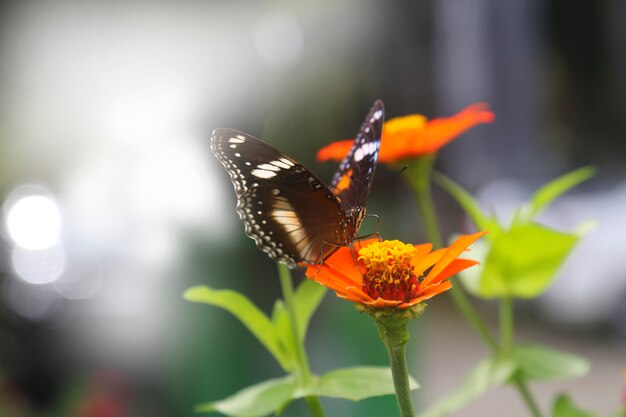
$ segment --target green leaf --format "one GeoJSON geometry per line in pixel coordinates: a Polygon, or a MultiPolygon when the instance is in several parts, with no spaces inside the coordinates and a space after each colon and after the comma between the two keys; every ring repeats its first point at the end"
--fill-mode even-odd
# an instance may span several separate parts
{"type": "Polygon", "coordinates": [[[548,348],[536,345],[528,346],[517,346],[514,350],[513,355],[518,364],[518,367],[526,380],[548,380],[565,379],[583,376],[588,373],[590,366],[586,359],[570,353],[561,352],[548,348]]]}
{"type": "Polygon", "coordinates": [[[302,341],[305,339],[311,317],[317,309],[327,291],[325,287],[309,279],[305,279],[297,288],[294,295],[294,302],[296,313],[298,329],[300,334],[300,338],[302,341]]]}
{"type": "Polygon", "coordinates": [[[460,409],[492,388],[505,384],[512,376],[516,369],[516,364],[512,359],[495,357],[483,359],[470,373],[461,387],[436,404],[425,411],[419,414],[419,417],[437,417],[446,415],[460,409]]]}
{"type": "MultiPolygon", "coordinates": [[[[294,302],[296,313],[298,329],[301,341],[305,338],[310,319],[317,308],[326,292],[326,288],[312,281],[306,280],[299,285],[294,294],[294,302]]],[[[290,317],[282,300],[277,300],[274,305],[272,317],[272,322],[277,336],[281,345],[295,364],[296,361],[296,347],[291,337],[292,331],[290,324],[290,317]]]]}
{"type": "Polygon", "coordinates": [[[576,407],[568,396],[562,393],[556,400],[553,407],[552,417],[597,417],[597,415],[592,413],[580,410],[576,407]]]}
{"type": "MultiPolygon", "coordinates": [[[[390,368],[386,367],[356,367],[334,370],[322,376],[317,385],[313,387],[311,394],[321,396],[346,399],[356,401],[375,396],[394,394],[395,392],[390,368]]],[[[419,388],[419,384],[410,376],[410,386],[412,390],[419,388]]]]}
{"type": "MultiPolygon", "coordinates": [[[[356,367],[331,371],[321,377],[312,377],[310,387],[298,387],[294,377],[290,376],[269,380],[246,388],[222,400],[200,404],[195,407],[195,412],[212,412],[217,411],[230,416],[241,417],[253,417],[262,416],[272,413],[281,414],[292,400],[312,395],[346,399],[356,401],[375,396],[395,394],[390,368],[384,367],[356,367]]],[[[411,389],[417,389],[419,384],[410,376],[410,383],[411,389]]]]}
{"type": "Polygon", "coordinates": [[[529,221],[537,215],[558,197],[577,185],[593,177],[596,173],[596,167],[588,166],[573,171],[559,177],[543,186],[535,192],[528,205],[520,216],[520,220],[524,222],[529,221]]]}
{"type": "Polygon", "coordinates": [[[484,214],[475,200],[472,195],[465,190],[448,177],[438,172],[433,172],[433,180],[450,194],[471,218],[474,223],[479,230],[486,230],[490,232],[490,235],[486,236],[490,239],[496,236],[502,230],[495,219],[484,214]]]}
{"type": "Polygon", "coordinates": [[[289,315],[282,300],[277,300],[274,305],[272,316],[272,322],[276,336],[279,340],[280,345],[286,354],[293,363],[297,363],[297,353],[296,355],[297,348],[292,337],[292,332],[289,315]]]}
{"type": "Polygon", "coordinates": [[[492,248],[484,264],[480,287],[480,295],[485,298],[505,297],[533,298],[542,293],[554,279],[558,269],[579,239],[576,235],[559,232],[534,223],[520,225],[515,225],[508,231],[493,238],[491,242],[492,248]]]}
{"type": "Polygon", "coordinates": [[[291,400],[296,389],[295,379],[291,376],[287,376],[266,381],[246,388],[222,400],[214,402],[201,404],[197,405],[194,410],[197,412],[212,412],[217,411],[229,416],[242,417],[257,417],[264,416],[279,410],[283,410],[285,406],[291,400]]]}
{"type": "Polygon", "coordinates": [[[245,296],[237,292],[230,290],[215,290],[205,286],[195,286],[185,291],[183,297],[189,301],[208,304],[225,309],[236,317],[266,348],[286,371],[294,370],[294,365],[290,360],[285,351],[281,346],[280,339],[274,330],[274,325],[263,312],[262,312],[245,296]]]}

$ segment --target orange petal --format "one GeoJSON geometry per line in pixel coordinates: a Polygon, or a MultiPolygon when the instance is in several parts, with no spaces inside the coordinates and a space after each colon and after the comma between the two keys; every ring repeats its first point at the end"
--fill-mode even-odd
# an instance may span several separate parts
{"type": "Polygon", "coordinates": [[[371,300],[371,298],[361,290],[362,282],[362,276],[358,267],[355,263],[355,260],[358,255],[358,250],[380,239],[377,238],[369,238],[355,241],[352,249],[346,246],[340,248],[325,260],[322,265],[301,263],[307,268],[305,272],[307,277],[336,292],[338,296],[349,299],[356,302],[371,300]]]}
{"type": "Polygon", "coordinates": [[[446,280],[455,275],[459,272],[472,266],[479,264],[479,262],[474,260],[466,259],[454,259],[452,263],[445,268],[440,274],[435,277],[431,278],[430,284],[435,284],[440,282],[446,280]]]}
{"type": "Polygon", "coordinates": [[[495,119],[495,115],[490,111],[485,103],[477,103],[467,107],[455,115],[447,118],[436,118],[431,120],[427,125],[424,130],[428,137],[427,143],[429,148],[428,152],[434,152],[449,142],[476,125],[483,123],[492,123],[495,119]]]}
{"type": "Polygon", "coordinates": [[[373,301],[372,297],[365,293],[360,287],[351,286],[346,288],[346,294],[350,295],[355,298],[359,300],[358,302],[365,303],[373,301]]]}
{"type": "Polygon", "coordinates": [[[434,251],[425,256],[420,259],[416,259],[415,256],[412,261],[414,269],[414,273],[418,276],[422,274],[429,268],[436,264],[442,258],[445,253],[447,249],[443,248],[434,251]]]}
{"type": "MultiPolygon", "coordinates": [[[[382,163],[393,163],[403,159],[407,159],[415,155],[413,147],[421,142],[420,135],[422,130],[417,131],[407,131],[394,133],[393,135],[382,135],[378,161],[382,163]]],[[[419,155],[423,155],[423,152],[418,154],[419,155]]]]}
{"type": "Polygon", "coordinates": [[[388,300],[380,298],[376,298],[378,299],[372,301],[363,303],[371,307],[382,308],[389,307],[393,307],[397,306],[401,304],[401,301],[395,300],[388,300]]]}
{"type": "Polygon", "coordinates": [[[413,245],[416,250],[413,256],[413,257],[412,261],[414,265],[421,259],[428,255],[432,249],[432,244],[430,243],[425,243],[427,244],[413,245]]]}
{"type": "MultiPolygon", "coordinates": [[[[477,103],[467,107],[457,114],[450,117],[433,119],[420,128],[395,129],[391,132],[384,129],[379,156],[379,161],[383,163],[392,163],[404,159],[416,157],[435,152],[454,139],[474,126],[483,123],[492,123],[496,116],[490,111],[485,103],[477,103]]],[[[393,119],[386,123],[390,123],[397,119],[393,119]]]]}
{"type": "Polygon", "coordinates": [[[488,232],[484,231],[475,234],[462,236],[455,240],[455,241],[446,251],[439,261],[428,274],[425,278],[423,282],[424,285],[429,285],[433,280],[437,276],[461,254],[466,248],[483,235],[488,232]]]}
{"type": "Polygon", "coordinates": [[[307,277],[332,290],[339,292],[346,292],[346,288],[350,286],[354,286],[354,283],[344,275],[324,265],[321,266],[315,265],[308,269],[313,271],[306,270],[307,277]]]}
{"type": "Polygon", "coordinates": [[[340,161],[344,159],[351,149],[354,143],[354,139],[347,139],[349,140],[336,141],[319,150],[316,156],[319,162],[323,162],[329,160],[335,160],[340,161]]]}
{"type": "Polygon", "coordinates": [[[325,260],[323,264],[327,267],[346,277],[350,284],[360,286],[362,283],[362,277],[355,262],[355,260],[358,255],[355,252],[354,257],[351,252],[351,248],[346,246],[347,247],[341,247],[325,260]]]}
{"type": "Polygon", "coordinates": [[[453,287],[449,281],[445,281],[437,285],[433,285],[423,291],[419,296],[414,299],[410,300],[409,302],[403,303],[398,307],[403,308],[407,308],[414,305],[422,302],[446,291],[453,287]]]}
{"type": "MultiPolygon", "coordinates": [[[[495,115],[490,111],[486,103],[476,103],[467,107],[458,113],[450,117],[436,118],[427,122],[424,116],[416,114],[390,119],[383,126],[379,156],[378,160],[382,163],[393,163],[403,159],[416,157],[435,152],[443,146],[476,125],[484,123],[492,123],[495,119],[495,115]]],[[[330,159],[341,161],[349,152],[355,140],[351,139],[334,142],[318,151],[317,156],[318,161],[325,161],[330,159]]]]}
{"type": "Polygon", "coordinates": [[[345,294],[336,292],[336,295],[340,298],[356,303],[360,303],[363,304],[363,302],[360,297],[358,297],[352,294],[345,294]]]}

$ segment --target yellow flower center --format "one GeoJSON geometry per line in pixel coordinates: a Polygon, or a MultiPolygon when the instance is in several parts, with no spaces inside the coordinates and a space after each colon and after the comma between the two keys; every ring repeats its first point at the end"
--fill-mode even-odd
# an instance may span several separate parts
{"type": "Polygon", "coordinates": [[[362,288],[368,295],[375,299],[379,297],[388,300],[408,301],[416,296],[419,283],[411,262],[415,249],[412,245],[403,243],[397,240],[389,241],[375,242],[359,250],[359,261],[362,261],[365,267],[362,288]]]}

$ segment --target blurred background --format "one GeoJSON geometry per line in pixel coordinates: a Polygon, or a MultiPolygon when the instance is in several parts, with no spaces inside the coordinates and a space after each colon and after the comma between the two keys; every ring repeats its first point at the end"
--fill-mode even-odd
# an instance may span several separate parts
{"type": "MultiPolygon", "coordinates": [[[[191,416],[194,404],[222,398],[250,384],[282,374],[276,363],[236,320],[221,310],[183,301],[181,293],[196,283],[242,291],[267,312],[280,293],[274,264],[246,237],[235,210],[235,197],[228,176],[210,153],[208,142],[213,127],[232,127],[263,138],[329,180],[336,166],[316,163],[314,153],[330,141],[352,137],[374,99],[384,100],[388,118],[413,113],[446,117],[477,101],[489,102],[496,115],[496,124],[479,126],[441,151],[437,167],[478,196],[484,206],[504,219],[540,184],[582,165],[597,165],[600,175],[558,201],[541,219],[550,226],[569,231],[588,218],[599,223],[571,255],[549,293],[533,303],[519,303],[519,339],[544,343],[586,356],[593,362],[590,375],[570,382],[532,385],[545,410],[556,392],[569,391],[581,406],[606,414],[618,408],[626,385],[621,375],[626,362],[626,261],[625,252],[626,175],[626,3],[619,0],[594,1],[448,0],[382,2],[370,1],[231,2],[201,1],[68,2],[35,0],[0,4],[0,318],[0,416],[191,416]]],[[[439,297],[415,327],[409,350],[411,372],[422,384],[416,407],[423,409],[451,390],[487,350],[446,297],[439,297]]],[[[386,365],[386,357],[371,320],[355,313],[352,306],[328,295],[313,321],[307,347],[315,373],[356,364],[386,365]]],[[[386,167],[380,165],[368,211],[380,215],[382,236],[416,242],[426,240],[407,187],[386,167]]],[[[500,388],[456,415],[526,416],[521,400],[513,390],[500,388]]],[[[324,400],[329,415],[364,416],[395,415],[393,396],[359,402],[324,400]]],[[[467,220],[449,196],[435,189],[445,233],[472,231],[467,220]]],[[[496,307],[473,300],[488,321],[495,325],[496,307]]],[[[304,406],[295,403],[284,415],[305,415],[304,406]]]]}

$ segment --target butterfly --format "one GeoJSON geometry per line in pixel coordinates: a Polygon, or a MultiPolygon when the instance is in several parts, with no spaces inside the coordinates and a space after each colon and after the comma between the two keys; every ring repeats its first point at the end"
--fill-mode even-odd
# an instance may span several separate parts
{"type": "Polygon", "coordinates": [[[340,164],[328,187],[312,172],[301,164],[264,142],[250,135],[229,128],[220,128],[213,131],[211,142],[211,150],[229,174],[237,197],[237,212],[244,224],[246,234],[256,242],[257,246],[274,260],[295,268],[299,262],[314,264],[321,262],[339,247],[349,245],[357,238],[359,229],[365,215],[365,205],[372,183],[377,161],[384,118],[384,107],[382,101],[376,100],[361,126],[350,152],[340,164]]]}

